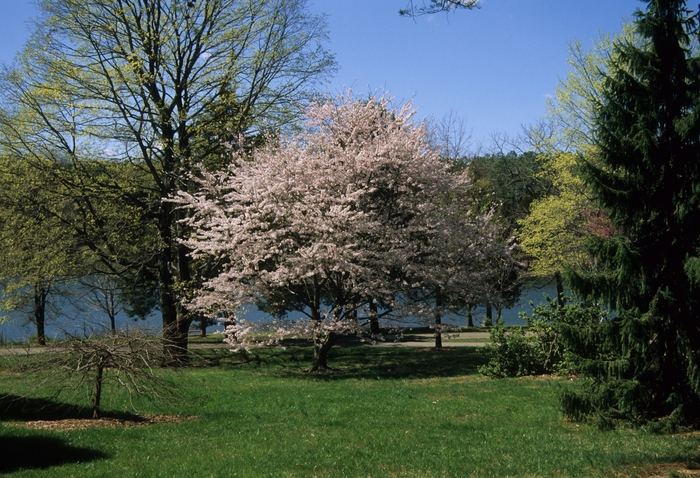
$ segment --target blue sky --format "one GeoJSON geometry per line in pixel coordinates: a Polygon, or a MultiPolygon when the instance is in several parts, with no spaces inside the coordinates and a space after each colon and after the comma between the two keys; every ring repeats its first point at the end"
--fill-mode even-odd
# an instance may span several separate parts
{"type": "MultiPolygon", "coordinates": [[[[399,16],[397,11],[407,5],[408,0],[308,0],[311,13],[327,15],[330,40],[326,47],[336,55],[340,69],[328,86],[329,93],[337,93],[351,86],[358,93],[387,91],[398,101],[413,100],[420,116],[441,117],[451,111],[466,119],[475,145],[481,143],[488,148],[492,134],[516,136],[523,126],[534,123],[546,113],[546,98],[554,93],[556,85],[569,72],[567,45],[577,39],[587,46],[601,34],[620,32],[623,23],[632,20],[634,11],[647,5],[639,0],[483,0],[479,10],[424,16],[413,20],[399,16]]],[[[0,0],[1,23],[0,36],[0,62],[10,62],[28,36],[27,20],[36,13],[32,0],[0,0]]]]}

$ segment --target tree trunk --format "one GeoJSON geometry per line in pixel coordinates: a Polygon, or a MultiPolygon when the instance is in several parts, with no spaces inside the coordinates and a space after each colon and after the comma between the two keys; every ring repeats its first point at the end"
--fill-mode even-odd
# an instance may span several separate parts
{"type": "Polygon", "coordinates": [[[172,271],[176,270],[179,274],[180,281],[189,281],[189,263],[180,248],[176,249],[176,254],[171,253],[174,241],[173,230],[175,219],[172,205],[164,200],[161,204],[159,232],[163,245],[159,257],[159,277],[160,299],[163,327],[164,353],[163,362],[165,366],[180,366],[188,363],[188,356],[187,341],[189,328],[191,320],[179,304],[175,288],[176,278],[172,271]],[[173,261],[173,255],[177,257],[177,261],[173,261]],[[188,271],[184,275],[183,271],[188,271]]]}
{"type": "MultiPolygon", "coordinates": [[[[171,366],[178,365],[183,356],[183,350],[180,349],[181,341],[178,336],[177,312],[175,295],[173,289],[173,279],[169,269],[169,252],[163,250],[161,253],[159,277],[160,306],[162,315],[164,350],[163,362],[165,366],[171,366]]],[[[186,347],[184,351],[186,357],[186,347]]]]}
{"type": "Polygon", "coordinates": [[[103,373],[103,369],[102,365],[98,365],[97,371],[95,379],[95,387],[93,399],[93,419],[99,419],[101,413],[100,408],[102,385],[103,373]]]}
{"type": "Polygon", "coordinates": [[[493,315],[492,304],[487,302],[486,307],[486,317],[484,323],[484,325],[488,326],[492,326],[493,324],[493,315]]]}
{"type": "Polygon", "coordinates": [[[110,322],[111,333],[116,333],[116,313],[117,307],[116,300],[117,302],[116,294],[114,290],[110,290],[106,292],[106,299],[107,311],[110,322]]]}
{"type": "Polygon", "coordinates": [[[34,311],[33,309],[34,320],[37,330],[37,338],[38,344],[43,346],[46,345],[45,330],[45,319],[47,291],[41,283],[35,284],[34,301],[34,311]]]}
{"type": "Polygon", "coordinates": [[[441,328],[442,308],[443,304],[442,299],[440,288],[436,288],[435,307],[435,347],[438,351],[442,349],[442,337],[441,328]]]}
{"type": "Polygon", "coordinates": [[[467,308],[467,326],[470,327],[474,327],[473,318],[473,305],[468,303],[467,308]]]}
{"type": "Polygon", "coordinates": [[[379,334],[379,323],[377,307],[376,301],[374,299],[370,299],[369,305],[370,315],[370,332],[373,336],[379,334]]]}
{"type": "Polygon", "coordinates": [[[564,297],[563,280],[560,271],[557,271],[553,274],[556,282],[557,296],[557,302],[560,307],[564,306],[564,297]]]}
{"type": "Polygon", "coordinates": [[[328,370],[327,357],[329,351],[337,339],[337,334],[330,332],[325,338],[317,337],[314,338],[314,354],[313,363],[311,369],[312,372],[322,372],[328,370]]]}

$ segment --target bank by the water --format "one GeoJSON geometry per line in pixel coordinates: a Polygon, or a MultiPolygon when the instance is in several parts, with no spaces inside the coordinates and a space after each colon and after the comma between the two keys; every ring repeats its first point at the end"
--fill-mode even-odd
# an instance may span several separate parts
{"type": "MultiPolygon", "coordinates": [[[[109,329],[109,320],[103,312],[82,306],[76,306],[75,301],[64,298],[55,301],[47,312],[46,327],[46,335],[48,339],[59,339],[69,335],[76,336],[88,336],[104,332],[109,329]]],[[[531,302],[537,304],[544,302],[545,296],[556,297],[556,290],[552,283],[541,286],[532,286],[524,291],[516,305],[502,311],[502,318],[505,325],[522,325],[525,321],[519,317],[520,313],[532,314],[531,302]]],[[[36,334],[36,326],[28,320],[31,315],[28,311],[15,311],[6,314],[6,319],[0,326],[0,344],[15,342],[26,342],[36,334]]],[[[122,329],[137,328],[155,331],[161,330],[161,317],[157,311],[142,320],[131,319],[121,312],[116,317],[116,327],[122,329]]],[[[268,320],[268,316],[253,307],[245,315],[246,320],[259,321],[268,320]]],[[[443,323],[458,326],[466,326],[466,316],[448,316],[443,319],[443,323]]],[[[486,315],[485,307],[479,307],[473,313],[474,326],[482,326],[486,315]]],[[[403,321],[402,326],[420,326],[426,323],[403,321]]],[[[223,330],[219,325],[207,328],[208,333],[223,330]]],[[[493,319],[496,320],[496,310],[493,310],[493,319]]]]}

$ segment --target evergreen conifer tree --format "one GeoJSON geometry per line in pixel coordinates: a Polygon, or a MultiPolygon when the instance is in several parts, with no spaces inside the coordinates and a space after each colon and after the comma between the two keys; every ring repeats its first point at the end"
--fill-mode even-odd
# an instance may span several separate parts
{"type": "Polygon", "coordinates": [[[614,236],[591,239],[590,249],[595,259],[590,270],[570,272],[570,282],[574,290],[589,298],[606,303],[616,311],[616,318],[603,324],[591,333],[572,332],[572,343],[576,344],[584,373],[591,378],[591,387],[585,395],[565,394],[562,401],[565,414],[575,418],[596,416],[605,424],[616,418],[645,422],[661,418],[669,425],[685,423],[700,417],[700,281],[698,252],[700,245],[700,65],[695,42],[696,18],[682,0],[648,0],[648,9],[635,15],[636,42],[616,42],[604,80],[595,120],[596,158],[583,164],[583,176],[613,224],[614,236]]]}

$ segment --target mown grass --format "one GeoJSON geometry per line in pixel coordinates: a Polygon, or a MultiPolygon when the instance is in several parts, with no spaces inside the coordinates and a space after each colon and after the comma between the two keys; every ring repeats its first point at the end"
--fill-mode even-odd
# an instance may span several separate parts
{"type": "MultiPolygon", "coordinates": [[[[393,476],[429,477],[442,476],[643,476],[652,464],[697,461],[700,437],[694,435],[654,436],[636,428],[603,433],[592,427],[562,421],[556,396],[561,387],[576,385],[566,379],[538,378],[491,380],[478,375],[475,369],[486,361],[482,349],[454,348],[438,352],[428,349],[357,346],[335,348],[330,355],[331,373],[317,375],[306,373],[311,351],[307,348],[253,351],[246,357],[221,350],[203,351],[204,357],[192,367],[178,372],[162,371],[179,384],[182,400],[158,404],[140,403],[140,412],[195,416],[193,421],[128,428],[40,431],[7,425],[28,418],[0,411],[0,471],[12,476],[164,476],[320,477],[393,476]]],[[[0,393],[21,395],[32,389],[35,378],[5,372],[0,377],[0,393]]],[[[109,389],[111,411],[124,412],[129,410],[120,393],[109,389]]],[[[85,398],[75,395],[74,402],[85,398]]]]}
{"type": "Polygon", "coordinates": [[[207,335],[203,337],[200,335],[195,335],[193,334],[188,337],[188,343],[222,343],[224,338],[224,333],[213,333],[207,335]]]}

